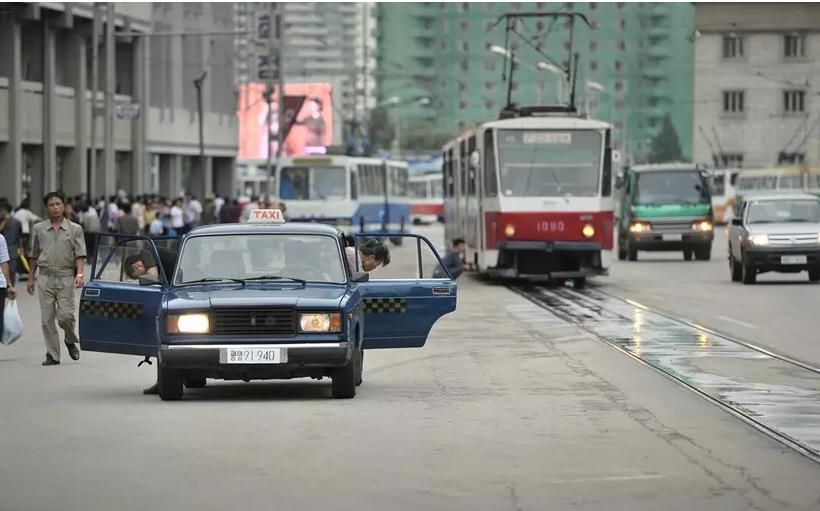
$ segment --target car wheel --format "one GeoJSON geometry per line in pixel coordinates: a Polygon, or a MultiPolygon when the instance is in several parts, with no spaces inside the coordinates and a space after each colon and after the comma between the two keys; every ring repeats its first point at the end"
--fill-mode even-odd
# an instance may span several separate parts
{"type": "Polygon", "coordinates": [[[812,268],[814,269],[809,269],[808,274],[809,272],[809,281],[812,282],[816,282],[820,281],[820,268],[812,268]]]}
{"type": "Polygon", "coordinates": [[[711,243],[710,245],[706,245],[695,249],[695,258],[700,261],[709,261],[711,257],[711,243]]]}
{"type": "Polygon", "coordinates": [[[342,367],[334,370],[332,377],[332,397],[336,399],[347,399],[354,398],[356,394],[357,361],[358,356],[354,355],[349,363],[342,367]]]}
{"type": "Polygon", "coordinates": [[[358,362],[357,367],[356,386],[360,386],[363,382],[363,361],[364,353],[361,347],[358,351],[358,362]]]}
{"type": "Polygon", "coordinates": [[[731,253],[729,257],[729,261],[731,276],[731,280],[734,282],[740,282],[743,277],[743,269],[742,265],[738,263],[731,253]]]}
{"type": "Polygon", "coordinates": [[[207,379],[203,377],[204,378],[184,378],[184,384],[185,388],[194,389],[198,389],[205,388],[207,383],[207,379]]]}
{"type": "Polygon", "coordinates": [[[690,249],[684,249],[683,252],[683,257],[685,261],[691,261],[692,259],[692,250],[690,249]]]}
{"type": "Polygon", "coordinates": [[[179,371],[172,369],[160,367],[158,374],[158,380],[159,386],[158,393],[161,399],[165,401],[178,400],[182,398],[184,392],[183,385],[183,378],[179,371]]]}
{"type": "Polygon", "coordinates": [[[626,249],[625,244],[622,240],[618,239],[618,250],[617,254],[618,260],[623,261],[627,259],[627,253],[626,249]]]}
{"type": "Polygon", "coordinates": [[[756,281],[756,270],[753,264],[749,261],[747,261],[743,257],[742,264],[742,282],[745,284],[754,284],[756,281]]]}

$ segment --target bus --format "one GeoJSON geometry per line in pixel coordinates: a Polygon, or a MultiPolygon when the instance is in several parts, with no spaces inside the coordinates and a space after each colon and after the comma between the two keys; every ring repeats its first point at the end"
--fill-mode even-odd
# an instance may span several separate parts
{"type": "Polygon", "coordinates": [[[465,259],[482,274],[493,277],[529,280],[571,280],[574,286],[583,286],[588,276],[606,274],[613,259],[614,235],[614,206],[610,123],[579,117],[573,109],[563,106],[521,107],[513,115],[481,124],[443,146],[445,239],[449,242],[458,237],[466,241],[465,259]]]}
{"type": "Polygon", "coordinates": [[[411,219],[414,224],[432,224],[443,220],[443,202],[442,176],[441,172],[436,172],[410,176],[408,180],[408,186],[411,203],[411,219]]]}
{"type": "Polygon", "coordinates": [[[708,180],[711,192],[713,214],[715,224],[726,224],[730,222],[733,214],[736,197],[736,182],[742,170],[737,168],[716,168],[707,170],[708,180]]]}

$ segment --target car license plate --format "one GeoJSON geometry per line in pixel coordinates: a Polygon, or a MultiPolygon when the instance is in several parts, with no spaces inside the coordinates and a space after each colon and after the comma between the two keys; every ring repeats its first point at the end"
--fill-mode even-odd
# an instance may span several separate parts
{"type": "Polygon", "coordinates": [[[665,241],[682,241],[682,234],[663,234],[662,236],[662,240],[665,241]]]}
{"type": "Polygon", "coordinates": [[[234,348],[225,348],[220,350],[220,362],[224,364],[279,364],[284,363],[283,351],[281,348],[265,347],[238,347],[234,348]]]}
{"type": "Polygon", "coordinates": [[[781,257],[781,264],[790,265],[807,264],[807,255],[786,255],[781,257]]]}

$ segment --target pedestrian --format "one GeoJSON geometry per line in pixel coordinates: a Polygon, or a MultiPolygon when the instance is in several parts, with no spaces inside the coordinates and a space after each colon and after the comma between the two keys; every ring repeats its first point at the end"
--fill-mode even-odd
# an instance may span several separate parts
{"type": "Polygon", "coordinates": [[[6,299],[12,300],[16,299],[16,292],[9,268],[9,255],[7,251],[7,244],[5,238],[0,233],[0,320],[0,334],[2,334],[4,328],[3,319],[6,299]]]}
{"type": "MultiPolygon", "coordinates": [[[[463,271],[463,263],[462,258],[466,247],[465,240],[461,238],[455,238],[452,242],[452,247],[445,256],[442,261],[447,270],[455,281],[463,271]]],[[[433,274],[433,278],[446,278],[446,274],[442,271],[440,266],[437,266],[433,274]]]]}
{"type": "Polygon", "coordinates": [[[122,205],[122,215],[117,218],[116,223],[116,233],[127,235],[138,235],[140,232],[139,220],[132,214],[132,204],[127,202],[122,205]]]}
{"type": "Polygon", "coordinates": [[[10,278],[8,284],[12,286],[16,284],[16,274],[21,272],[20,262],[19,258],[23,251],[23,236],[22,223],[12,215],[11,206],[8,202],[0,201],[0,233],[4,236],[7,247],[7,251],[9,259],[8,263],[10,278]]]}
{"type": "Polygon", "coordinates": [[[101,230],[101,224],[99,216],[96,210],[89,200],[84,206],[84,210],[81,216],[81,220],[80,225],[82,226],[83,230],[87,253],[89,254],[89,262],[93,263],[93,261],[96,255],[96,236],[101,230]]]}
{"type": "MultiPolygon", "coordinates": [[[[364,272],[369,272],[380,266],[387,266],[390,262],[390,258],[389,249],[382,243],[379,240],[370,238],[359,244],[359,261],[361,268],[364,272]]],[[[350,270],[354,271],[356,267],[356,251],[354,247],[348,246],[345,250],[350,270]]]]}
{"type": "Polygon", "coordinates": [[[170,216],[170,229],[173,236],[180,236],[184,234],[185,223],[183,216],[182,199],[177,198],[173,202],[169,212],[170,216]]]}
{"type": "Polygon", "coordinates": [[[59,333],[54,323],[56,318],[57,323],[65,333],[65,341],[70,357],[74,360],[78,360],[80,356],[77,337],[75,333],[75,299],[74,290],[83,287],[86,249],[81,225],[71,222],[65,218],[65,198],[61,192],[50,192],[44,196],[43,202],[47,209],[49,219],[36,224],[32,229],[32,247],[29,278],[27,284],[27,293],[34,295],[37,271],[39,267],[39,298],[42,328],[47,351],[43,366],[59,365],[61,352],[59,333]]]}
{"type": "Polygon", "coordinates": [[[30,200],[26,198],[21,201],[18,207],[14,212],[14,217],[21,222],[23,235],[23,243],[25,255],[28,255],[31,247],[30,240],[31,227],[38,222],[42,220],[30,210],[30,200]]]}

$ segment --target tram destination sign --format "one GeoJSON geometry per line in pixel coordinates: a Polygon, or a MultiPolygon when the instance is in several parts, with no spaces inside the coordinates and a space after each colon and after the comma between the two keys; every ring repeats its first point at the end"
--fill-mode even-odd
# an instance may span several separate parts
{"type": "Polygon", "coordinates": [[[522,136],[522,142],[525,144],[572,144],[572,133],[568,132],[542,131],[525,131],[522,136]]]}

